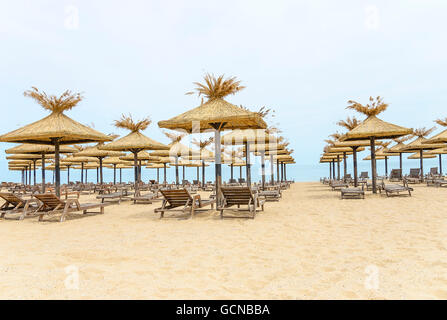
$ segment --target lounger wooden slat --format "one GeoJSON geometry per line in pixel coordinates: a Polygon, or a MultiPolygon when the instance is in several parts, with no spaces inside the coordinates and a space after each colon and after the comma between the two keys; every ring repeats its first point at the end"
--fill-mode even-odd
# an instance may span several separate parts
{"type": "MultiPolygon", "coordinates": [[[[254,194],[249,187],[221,187],[221,192],[223,197],[222,202],[218,209],[220,212],[221,218],[224,218],[224,210],[247,211],[252,215],[248,217],[254,219],[257,211],[260,207],[263,212],[265,200],[259,198],[255,192],[254,194]],[[248,206],[245,208],[241,208],[241,206],[248,206]],[[232,208],[233,206],[237,206],[237,208],[232,208]]],[[[239,217],[245,217],[243,216],[236,216],[239,217]]]]}

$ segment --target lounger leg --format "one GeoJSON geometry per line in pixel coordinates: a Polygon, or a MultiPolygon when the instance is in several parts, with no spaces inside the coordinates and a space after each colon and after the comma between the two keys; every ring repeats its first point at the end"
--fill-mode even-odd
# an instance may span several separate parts
{"type": "Polygon", "coordinates": [[[220,216],[222,220],[223,218],[223,211],[225,210],[220,210],[220,216]]]}
{"type": "Polygon", "coordinates": [[[39,217],[38,221],[43,221],[43,218],[44,214],[40,214],[39,217]]]}

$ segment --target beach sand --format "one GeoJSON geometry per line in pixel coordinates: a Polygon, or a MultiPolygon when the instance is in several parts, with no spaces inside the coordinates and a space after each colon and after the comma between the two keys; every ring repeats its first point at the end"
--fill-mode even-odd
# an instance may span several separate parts
{"type": "MultiPolygon", "coordinates": [[[[104,214],[69,219],[65,222],[38,222],[36,218],[28,218],[23,221],[0,220],[0,299],[312,299],[447,299],[447,189],[416,186],[412,197],[389,198],[368,194],[366,200],[340,200],[338,193],[319,183],[295,183],[285,194],[281,202],[267,202],[265,212],[259,213],[254,220],[231,219],[221,220],[215,211],[200,213],[192,220],[167,218],[162,220],[153,211],[161,202],[148,205],[134,205],[129,202],[107,207],[104,214]]],[[[81,202],[92,200],[92,196],[81,196],[81,202]]]]}

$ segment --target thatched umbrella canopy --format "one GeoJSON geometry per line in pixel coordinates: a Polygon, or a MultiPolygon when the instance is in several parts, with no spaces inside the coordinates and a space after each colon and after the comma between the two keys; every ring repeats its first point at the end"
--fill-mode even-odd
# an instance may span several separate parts
{"type": "MultiPolygon", "coordinates": [[[[421,155],[420,152],[416,152],[406,158],[410,159],[421,159],[421,155]]],[[[423,152],[422,156],[424,159],[435,158],[436,158],[436,155],[434,154],[430,154],[427,152],[423,152]]]]}
{"type": "Polygon", "coordinates": [[[58,97],[53,95],[49,96],[44,92],[40,92],[38,89],[33,87],[32,90],[25,91],[24,95],[33,99],[45,109],[51,111],[50,115],[40,120],[1,136],[0,137],[1,142],[29,143],[53,145],[55,147],[56,195],[60,197],[60,179],[59,164],[60,145],[69,145],[79,143],[87,143],[105,141],[110,141],[109,137],[89,127],[79,123],[66,116],[63,112],[71,109],[77,105],[83,98],[80,94],[73,94],[69,91],[65,91],[62,95],[58,97]]]}
{"type": "Polygon", "coordinates": [[[176,159],[173,157],[158,157],[158,159],[156,163],[163,164],[164,174],[164,180],[163,184],[167,185],[167,178],[166,169],[170,167],[169,166],[168,164],[171,164],[176,162],[176,159]]]}
{"type": "Polygon", "coordinates": [[[207,74],[204,79],[206,84],[195,83],[197,87],[195,89],[199,96],[205,96],[208,100],[199,106],[166,121],[161,121],[158,123],[159,127],[177,130],[183,130],[189,133],[196,133],[214,130],[215,134],[214,140],[215,146],[216,195],[218,201],[220,197],[219,189],[221,185],[221,171],[220,132],[224,130],[243,129],[265,129],[267,125],[259,113],[255,113],[234,105],[224,100],[226,96],[236,93],[245,88],[234,77],[225,79],[223,75],[216,78],[213,75],[207,74]]]}
{"type": "MultiPolygon", "coordinates": [[[[81,165],[80,170],[81,168],[81,183],[84,183],[84,168],[85,164],[89,163],[93,163],[95,162],[99,164],[99,160],[100,161],[97,157],[77,156],[75,158],[72,154],[72,156],[68,156],[62,160],[66,163],[79,164],[81,165]]],[[[83,149],[77,149],[80,151],[85,150],[83,149]]]]}
{"type": "Polygon", "coordinates": [[[417,138],[411,142],[406,145],[402,150],[408,152],[419,152],[421,156],[417,159],[420,159],[420,164],[421,174],[422,180],[424,175],[423,166],[423,161],[424,157],[422,155],[424,150],[431,150],[439,148],[445,147],[445,143],[432,143],[428,144],[426,136],[435,130],[435,127],[429,129],[423,128],[415,129],[413,135],[417,138]]]}
{"type": "Polygon", "coordinates": [[[142,119],[141,121],[134,121],[131,115],[127,116],[123,115],[120,120],[115,121],[115,127],[125,129],[131,131],[128,135],[102,147],[103,150],[120,151],[125,151],[133,153],[134,157],[135,183],[135,194],[139,195],[139,183],[140,179],[138,169],[138,153],[145,150],[164,150],[169,149],[169,147],[150,138],[142,134],[141,132],[147,129],[151,122],[149,118],[142,119]]]}
{"type": "MultiPolygon", "coordinates": [[[[42,174],[42,191],[44,194],[46,185],[45,178],[45,168],[46,158],[55,158],[55,147],[51,145],[27,144],[21,144],[4,151],[8,154],[24,154],[39,155],[44,163],[41,168],[42,174]]],[[[76,151],[78,150],[72,147],[63,145],[59,147],[59,154],[65,153],[65,154],[78,152],[76,151]]],[[[35,169],[34,171],[34,178],[36,176],[35,169]]]]}
{"type": "Polygon", "coordinates": [[[341,139],[342,141],[357,140],[369,140],[371,143],[371,158],[372,180],[372,185],[373,193],[377,193],[376,179],[377,171],[376,173],[375,150],[375,141],[378,139],[392,139],[407,135],[412,133],[412,130],[404,127],[399,126],[389,123],[377,118],[377,115],[386,110],[389,104],[384,103],[382,98],[380,96],[374,99],[370,96],[370,103],[365,105],[365,106],[357,102],[350,100],[347,108],[352,109],[367,116],[367,118],[353,129],[346,133],[344,137],[341,139]]]}
{"type": "Polygon", "coordinates": [[[11,155],[6,157],[7,160],[27,160],[32,161],[33,167],[34,186],[35,184],[36,186],[36,174],[37,162],[41,159],[41,155],[35,154],[13,154],[11,155]]]}

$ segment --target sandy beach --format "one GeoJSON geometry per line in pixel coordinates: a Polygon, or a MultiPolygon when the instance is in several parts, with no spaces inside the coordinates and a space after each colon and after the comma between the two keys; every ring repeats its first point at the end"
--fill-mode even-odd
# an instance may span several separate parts
{"type": "MultiPolygon", "coordinates": [[[[194,220],[160,218],[152,211],[160,202],[149,205],[134,205],[127,202],[107,207],[105,214],[78,218],[71,217],[65,222],[38,222],[36,218],[28,218],[24,221],[0,220],[0,275],[0,299],[7,299],[268,299],[447,299],[447,202],[445,189],[416,186],[413,197],[388,198],[369,194],[366,200],[338,200],[339,193],[330,191],[328,187],[319,183],[295,183],[280,202],[267,203],[265,212],[258,214],[255,220],[228,219],[222,221],[215,211],[198,214],[194,220]],[[78,287],[73,286],[73,270],[78,270],[78,287]]],[[[82,201],[88,200],[89,196],[81,196],[82,201]]]]}

